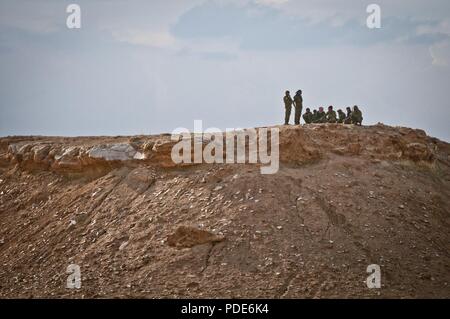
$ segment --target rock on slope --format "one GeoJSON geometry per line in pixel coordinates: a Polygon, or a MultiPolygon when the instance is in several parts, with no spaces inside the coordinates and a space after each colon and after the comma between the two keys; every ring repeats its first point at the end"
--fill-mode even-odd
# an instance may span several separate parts
{"type": "Polygon", "coordinates": [[[0,297],[195,297],[297,298],[332,297],[450,297],[449,218],[450,196],[450,144],[428,137],[423,131],[385,126],[358,127],[329,124],[298,127],[280,127],[280,171],[273,175],[261,175],[258,165],[244,164],[176,166],[170,160],[171,136],[99,137],[61,138],[53,137],[9,137],[0,139],[0,297]],[[380,264],[382,289],[367,289],[366,282],[368,264],[380,264]],[[66,289],[68,264],[80,265],[82,288],[66,289]]]}

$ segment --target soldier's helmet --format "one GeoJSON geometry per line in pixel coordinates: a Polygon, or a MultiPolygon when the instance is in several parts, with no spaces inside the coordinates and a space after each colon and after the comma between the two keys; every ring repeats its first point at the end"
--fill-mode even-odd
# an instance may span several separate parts
{"type": "Polygon", "coordinates": [[[330,110],[334,109],[332,108],[334,107],[330,105],[328,108],[330,110]]]}
{"type": "Polygon", "coordinates": [[[306,108],[306,112],[310,112],[310,108],[306,108]]]}
{"type": "Polygon", "coordinates": [[[347,112],[348,111],[351,111],[351,108],[350,107],[346,107],[347,112]]]}
{"type": "Polygon", "coordinates": [[[359,110],[358,106],[356,105],[354,105],[354,110],[359,110]]]}
{"type": "Polygon", "coordinates": [[[295,93],[300,94],[302,94],[302,92],[303,91],[299,90],[295,93]]]}
{"type": "Polygon", "coordinates": [[[290,93],[288,90],[284,93],[287,95],[291,94],[290,93]]]}

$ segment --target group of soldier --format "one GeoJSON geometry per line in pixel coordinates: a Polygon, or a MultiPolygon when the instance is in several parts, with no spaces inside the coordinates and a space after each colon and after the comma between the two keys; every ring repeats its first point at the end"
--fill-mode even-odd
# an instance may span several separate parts
{"type": "MultiPolygon", "coordinates": [[[[347,107],[345,114],[340,108],[337,112],[333,110],[333,106],[329,106],[327,112],[325,112],[323,107],[319,107],[319,110],[314,109],[312,113],[310,108],[306,108],[306,112],[302,116],[306,124],[317,123],[337,123],[361,125],[363,120],[362,113],[356,105],[353,108],[347,107]]],[[[292,107],[296,108],[295,109],[294,121],[296,125],[300,125],[300,118],[302,113],[303,105],[302,91],[298,90],[293,98],[290,96],[290,92],[286,91],[283,99],[285,107],[285,125],[288,125],[291,113],[292,107]]]]}

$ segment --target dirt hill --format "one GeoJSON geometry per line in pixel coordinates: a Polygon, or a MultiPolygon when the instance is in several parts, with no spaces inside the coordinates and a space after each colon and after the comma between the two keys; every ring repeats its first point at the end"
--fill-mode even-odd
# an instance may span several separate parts
{"type": "Polygon", "coordinates": [[[315,125],[280,127],[280,168],[278,174],[262,175],[258,164],[213,164],[175,165],[169,156],[173,145],[169,135],[122,137],[7,137],[0,140],[0,297],[97,297],[195,297],[277,298],[372,297],[429,297],[450,298],[450,211],[450,145],[426,135],[423,131],[382,125],[361,127],[325,124],[315,125]],[[71,264],[80,265],[82,285],[80,289],[66,289],[67,267],[71,264]],[[366,267],[377,263],[381,268],[381,289],[368,289],[366,267]]]}

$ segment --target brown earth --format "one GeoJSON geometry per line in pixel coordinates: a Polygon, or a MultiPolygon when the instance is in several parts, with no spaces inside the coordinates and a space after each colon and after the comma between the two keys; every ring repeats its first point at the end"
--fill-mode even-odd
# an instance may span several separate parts
{"type": "Polygon", "coordinates": [[[175,165],[169,156],[173,145],[169,135],[122,137],[4,137],[0,141],[0,297],[39,298],[167,297],[280,298],[433,297],[450,298],[450,214],[450,145],[426,135],[423,131],[382,125],[360,127],[326,124],[297,127],[280,126],[280,171],[275,175],[262,175],[257,164],[215,164],[175,165]],[[66,289],[67,267],[70,263],[80,265],[82,289],[66,289]],[[368,289],[366,284],[368,264],[378,264],[381,268],[381,289],[368,289]]]}

